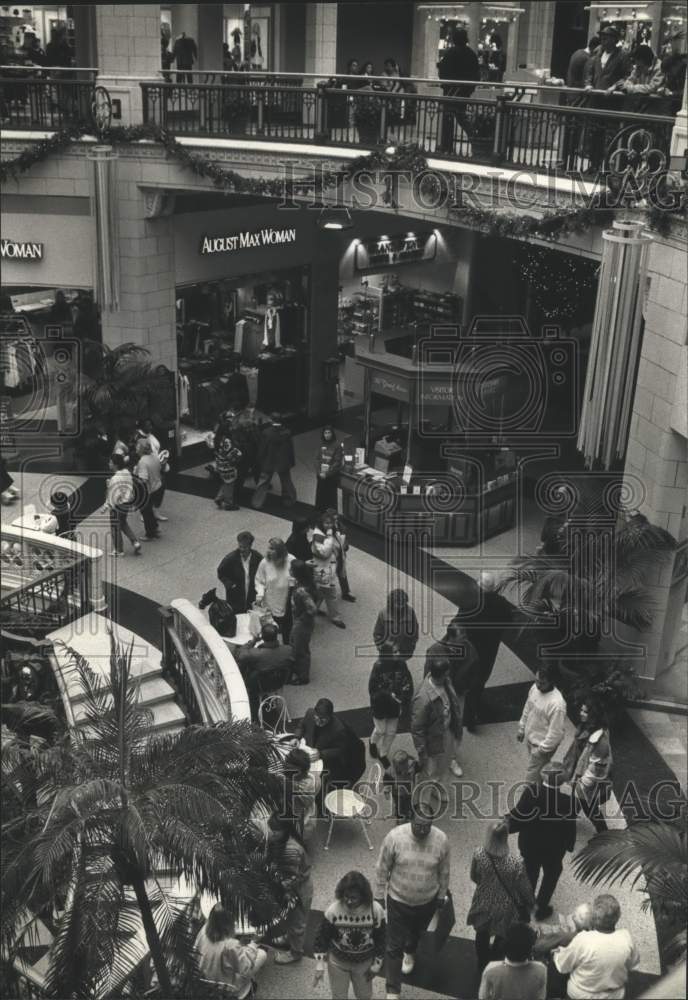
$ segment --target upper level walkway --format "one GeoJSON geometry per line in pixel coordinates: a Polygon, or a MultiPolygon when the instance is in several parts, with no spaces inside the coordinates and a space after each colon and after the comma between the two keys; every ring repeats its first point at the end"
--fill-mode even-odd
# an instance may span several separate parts
{"type": "MultiPolygon", "coordinates": [[[[205,139],[239,139],[303,146],[367,149],[412,144],[427,156],[536,171],[591,175],[607,167],[617,150],[646,156],[650,151],[661,168],[668,164],[674,118],[671,97],[615,94],[519,83],[503,84],[448,81],[409,79],[394,82],[400,89],[390,93],[388,77],[339,77],[327,80],[304,74],[185,73],[183,83],[168,73],[155,80],[129,80],[131,98],[120,121],[127,125],[152,124],[175,135],[205,139]],[[447,89],[455,89],[471,96],[444,96],[447,89]]],[[[90,121],[105,127],[121,109],[122,102],[100,86],[92,70],[26,72],[16,67],[0,67],[0,116],[3,130],[57,131],[90,121]]]]}

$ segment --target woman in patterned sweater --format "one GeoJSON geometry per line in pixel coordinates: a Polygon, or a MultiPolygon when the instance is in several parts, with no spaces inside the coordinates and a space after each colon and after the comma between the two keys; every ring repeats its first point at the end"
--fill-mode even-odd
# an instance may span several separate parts
{"type": "Polygon", "coordinates": [[[357,1000],[370,1000],[373,994],[372,979],[382,966],[386,933],[383,907],[374,900],[370,883],[359,871],[350,871],[339,882],[335,890],[335,899],[325,912],[313,946],[316,963],[314,986],[318,985],[324,977],[326,956],[332,998],[346,998],[349,994],[349,983],[351,983],[357,1000]]]}

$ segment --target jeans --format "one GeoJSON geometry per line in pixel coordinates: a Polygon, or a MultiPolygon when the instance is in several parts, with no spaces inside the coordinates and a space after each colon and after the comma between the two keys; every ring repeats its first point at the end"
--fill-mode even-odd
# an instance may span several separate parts
{"type": "Polygon", "coordinates": [[[151,501],[152,499],[152,504],[155,509],[159,509],[161,506],[164,498],[165,492],[165,487],[164,483],[152,494],[151,501]]]}
{"type": "Polygon", "coordinates": [[[489,927],[476,931],[475,940],[475,948],[479,971],[481,975],[485,967],[490,961],[501,959],[503,956],[504,943],[502,938],[495,936],[491,944],[491,933],[489,927]]]}
{"type": "Polygon", "coordinates": [[[387,895],[386,980],[388,993],[399,994],[401,990],[401,969],[404,952],[415,955],[421,935],[425,932],[433,917],[437,908],[436,898],[425,904],[412,906],[400,902],[387,895]]]}
{"type": "Polygon", "coordinates": [[[449,800],[444,786],[450,784],[455,780],[449,770],[449,765],[452,759],[458,759],[459,750],[461,739],[455,735],[448,729],[445,733],[445,745],[444,752],[433,756],[429,756],[424,759],[419,776],[419,781],[430,781],[438,784],[438,791],[443,801],[449,800]]]}
{"type": "Polygon", "coordinates": [[[340,587],[342,597],[349,596],[351,592],[346,571],[346,569],[338,567],[337,572],[337,577],[340,587]]]}
{"type": "Polygon", "coordinates": [[[336,595],[336,591],[334,586],[316,586],[316,605],[318,609],[324,600],[329,618],[333,620],[342,620],[337,608],[336,595]]]}
{"type": "Polygon", "coordinates": [[[139,543],[131,527],[128,525],[127,512],[110,509],[110,526],[113,545],[116,552],[123,552],[123,536],[127,537],[134,547],[139,543]]]}
{"type": "Polygon", "coordinates": [[[309,681],[311,661],[310,644],[314,629],[314,620],[312,616],[308,615],[295,621],[292,627],[289,643],[292,647],[295,660],[293,671],[298,679],[304,681],[309,681]]]}
{"type": "Polygon", "coordinates": [[[308,915],[311,907],[314,889],[310,875],[297,889],[298,901],[294,908],[290,911],[286,921],[286,934],[292,954],[301,956],[303,954],[308,915]]]}
{"type": "Polygon", "coordinates": [[[358,1000],[371,1000],[373,993],[373,987],[372,980],[366,975],[372,964],[372,960],[362,961],[348,961],[339,956],[335,956],[330,953],[328,957],[328,975],[331,993],[333,1000],[346,1000],[349,996],[349,983],[353,985],[354,997],[358,1000]]]}
{"type": "Polygon", "coordinates": [[[216,502],[221,502],[229,506],[234,506],[234,500],[236,481],[230,482],[222,482],[216,498],[215,497],[216,502]]]}
{"type": "Polygon", "coordinates": [[[556,748],[550,751],[543,752],[536,746],[528,742],[529,761],[524,780],[530,784],[539,784],[541,780],[541,772],[545,765],[551,760],[554,755],[556,748]]]}
{"type": "Polygon", "coordinates": [[[540,874],[542,871],[542,881],[536,898],[537,906],[543,908],[549,905],[563,868],[563,856],[548,856],[540,852],[523,854],[523,859],[528,877],[535,892],[540,874]]]}
{"type": "Polygon", "coordinates": [[[153,495],[146,490],[145,499],[141,511],[142,518],[143,518],[146,535],[149,538],[157,536],[159,528],[159,523],[156,518],[153,507],[153,495]]]}
{"type": "MultiPolygon", "coordinates": [[[[261,509],[264,503],[271,485],[274,474],[274,472],[262,472],[259,477],[255,491],[253,496],[252,505],[254,509],[261,509]]],[[[296,501],[296,490],[291,478],[290,471],[277,472],[280,481],[283,504],[287,505],[293,505],[296,501]]]]}
{"type": "Polygon", "coordinates": [[[398,730],[399,718],[385,719],[379,719],[373,718],[374,728],[370,739],[370,743],[376,746],[380,758],[389,758],[394,739],[398,730]]]}

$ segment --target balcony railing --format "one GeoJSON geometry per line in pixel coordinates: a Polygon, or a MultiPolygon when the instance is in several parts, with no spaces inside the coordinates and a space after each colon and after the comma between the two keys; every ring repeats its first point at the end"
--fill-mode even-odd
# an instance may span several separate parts
{"type": "Polygon", "coordinates": [[[390,95],[381,92],[272,85],[268,87],[262,82],[242,84],[183,84],[142,82],[144,122],[153,123],[177,135],[258,139],[268,141],[312,143],[348,147],[414,143],[428,156],[545,170],[563,169],[574,171],[600,169],[624,134],[634,127],[651,130],[653,146],[668,156],[673,118],[630,111],[612,111],[580,106],[523,103],[515,93],[489,97],[456,98],[406,93],[390,95]]]}
{"type": "MultiPolygon", "coordinates": [[[[381,89],[385,78],[372,78],[371,86],[359,90],[361,77],[324,81],[306,74],[166,73],[163,79],[141,82],[144,123],[156,124],[176,135],[369,148],[394,144],[416,144],[427,156],[541,170],[597,171],[605,166],[612,152],[635,129],[650,131],[652,147],[668,157],[674,118],[668,114],[671,98],[607,96],[600,93],[528,84],[468,84],[476,88],[470,97],[445,97],[437,80],[404,80],[405,90],[394,94],[381,89]]],[[[25,69],[0,68],[0,105],[4,127],[51,130],[90,120],[94,81],[89,70],[72,80],[61,76],[27,78],[25,69]]]]}

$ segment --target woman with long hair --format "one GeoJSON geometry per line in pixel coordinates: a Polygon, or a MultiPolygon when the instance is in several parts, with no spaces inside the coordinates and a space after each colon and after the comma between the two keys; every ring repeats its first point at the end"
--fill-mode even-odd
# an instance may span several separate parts
{"type": "Polygon", "coordinates": [[[592,697],[581,701],[579,709],[579,722],[572,741],[565,755],[563,763],[565,778],[571,784],[577,809],[581,809],[593,824],[596,832],[602,832],[608,828],[599,808],[608,800],[611,790],[611,770],[613,759],[608,726],[602,705],[592,697]]]}
{"type": "Polygon", "coordinates": [[[213,908],[195,940],[195,948],[200,974],[205,981],[238,998],[245,998],[251,994],[253,982],[267,961],[267,952],[259,946],[254,939],[243,945],[236,937],[235,926],[231,916],[219,902],[213,908]]]}
{"type": "Polygon", "coordinates": [[[291,562],[291,574],[294,581],[290,596],[292,626],[289,640],[294,656],[293,678],[290,683],[301,685],[309,683],[311,662],[310,643],[314,628],[316,612],[316,594],[312,567],[298,559],[291,562]]]}
{"type": "Polygon", "coordinates": [[[508,838],[509,826],[506,820],[490,823],[484,846],[477,848],[472,856],[470,875],[475,887],[466,923],[475,928],[475,947],[480,974],[491,959],[502,957],[504,940],[510,926],[517,921],[529,922],[531,911],[535,904],[533,890],[522,859],[509,854],[508,838]]]}
{"type": "Polygon", "coordinates": [[[329,508],[337,508],[337,492],[339,484],[339,476],[343,463],[344,454],[342,442],[338,441],[336,433],[331,424],[322,428],[320,444],[315,459],[316,483],[315,499],[314,504],[316,511],[321,512],[329,508]]]}
{"type": "Polygon", "coordinates": [[[372,887],[366,877],[360,871],[350,871],[341,878],[335,889],[334,900],[325,911],[314,944],[316,967],[314,986],[318,985],[324,977],[326,960],[332,998],[348,997],[350,983],[357,1000],[371,1000],[373,993],[372,978],[381,969],[384,955],[386,930],[384,909],[373,897],[372,887]]]}
{"type": "Polygon", "coordinates": [[[303,957],[307,920],[313,897],[313,884],[311,876],[311,863],[303,841],[292,822],[274,813],[268,821],[268,837],[267,854],[268,860],[274,863],[276,871],[280,873],[282,885],[292,904],[288,912],[285,923],[286,936],[289,946],[289,951],[276,953],[275,964],[289,964],[300,961],[303,957]]]}
{"type": "Polygon", "coordinates": [[[336,590],[337,568],[340,556],[341,544],[337,537],[335,521],[331,514],[326,512],[319,517],[314,530],[312,544],[312,551],[314,566],[314,574],[317,592],[317,602],[318,606],[324,601],[326,605],[328,614],[333,624],[340,628],[346,628],[345,624],[338,611],[336,600],[336,590]]]}
{"type": "Polygon", "coordinates": [[[285,543],[282,539],[273,537],[269,540],[266,554],[258,566],[255,577],[256,600],[257,604],[269,610],[279,628],[284,642],[288,641],[291,629],[290,588],[292,583],[291,568],[294,558],[288,551],[285,543]]]}
{"type": "Polygon", "coordinates": [[[410,604],[407,593],[401,589],[395,589],[389,592],[385,608],[379,612],[374,628],[374,640],[379,651],[383,643],[388,642],[394,646],[399,657],[406,661],[413,655],[418,641],[419,629],[417,618],[414,610],[410,604]]]}
{"type": "Polygon", "coordinates": [[[369,745],[371,756],[379,759],[385,768],[389,768],[392,745],[400,723],[406,727],[410,720],[410,708],[414,689],[412,677],[405,661],[396,656],[392,643],[384,643],[380,649],[380,655],[373,666],[368,684],[374,726],[369,745]]]}

